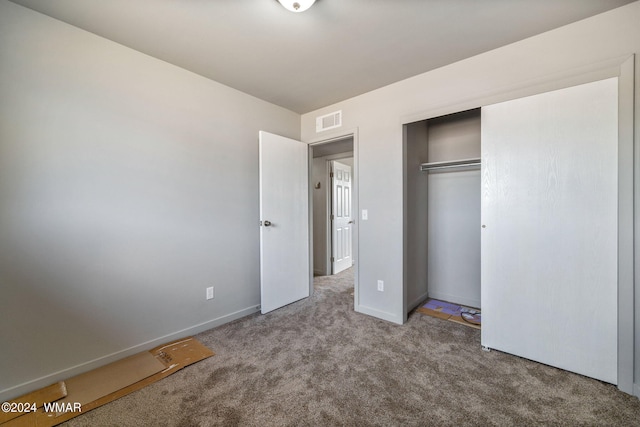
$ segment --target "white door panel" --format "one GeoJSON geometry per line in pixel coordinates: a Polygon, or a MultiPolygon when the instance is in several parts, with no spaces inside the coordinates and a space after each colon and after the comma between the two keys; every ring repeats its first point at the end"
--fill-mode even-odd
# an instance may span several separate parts
{"type": "Polygon", "coordinates": [[[352,176],[351,167],[337,161],[331,161],[331,169],[333,174],[332,183],[332,218],[331,222],[332,230],[332,274],[336,274],[352,266],[352,245],[353,221],[351,215],[352,176]]]}
{"type": "Polygon", "coordinates": [[[481,302],[483,310],[482,345],[612,383],[617,383],[617,130],[617,79],[613,78],[494,105],[482,108],[482,279],[481,302]]]}
{"type": "Polygon", "coordinates": [[[308,174],[308,146],[302,142],[261,131],[259,135],[260,165],[260,216],[261,220],[260,235],[261,305],[262,314],[309,296],[310,285],[308,174]]]}

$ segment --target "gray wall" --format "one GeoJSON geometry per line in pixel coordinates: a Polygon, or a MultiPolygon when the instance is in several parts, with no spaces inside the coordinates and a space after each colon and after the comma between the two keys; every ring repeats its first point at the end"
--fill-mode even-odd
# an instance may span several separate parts
{"type": "MultiPolygon", "coordinates": [[[[355,310],[397,323],[403,323],[407,310],[403,283],[405,255],[403,237],[404,202],[403,197],[403,124],[456,112],[610,76],[623,59],[640,52],[640,2],[635,2],[612,11],[493,50],[306,114],[302,116],[302,141],[311,142],[338,136],[357,128],[358,158],[359,208],[368,210],[368,221],[359,221],[359,278],[355,310]],[[342,109],[344,131],[336,130],[318,134],[315,130],[315,117],[342,109]],[[385,292],[377,292],[376,279],[385,280],[385,292]]],[[[635,357],[636,385],[640,383],[640,318],[636,315],[636,352],[635,357]]],[[[635,111],[636,128],[640,122],[640,108],[635,111]]],[[[640,95],[640,84],[636,84],[636,103],[640,95]]],[[[636,82],[640,82],[640,68],[636,67],[636,82]]],[[[636,132],[635,141],[638,148],[640,132],[636,132]]],[[[640,288],[636,282],[636,295],[640,295],[640,288]]],[[[636,314],[639,310],[640,297],[636,304],[636,314]]],[[[636,157],[636,169],[640,166],[636,157]]]]}
{"type": "Polygon", "coordinates": [[[410,309],[414,308],[427,298],[428,294],[428,213],[428,178],[425,172],[420,171],[420,164],[428,162],[428,130],[426,121],[419,121],[414,123],[407,124],[404,129],[404,182],[403,191],[404,205],[403,209],[404,217],[404,252],[411,255],[404,258],[404,279],[406,306],[410,309]]]}
{"type": "Polygon", "coordinates": [[[481,136],[480,109],[472,110],[450,115],[435,118],[428,120],[428,162],[435,162],[476,158],[481,158],[481,146],[480,142],[481,136]]]}
{"type": "Polygon", "coordinates": [[[481,195],[481,179],[480,170],[460,170],[445,172],[433,172],[429,174],[428,193],[428,297],[477,308],[481,308],[481,273],[480,269],[481,249],[480,243],[481,195]]]}
{"type": "Polygon", "coordinates": [[[0,401],[157,344],[203,330],[255,311],[259,301],[258,133],[260,129],[298,139],[301,116],[9,2],[0,0],[0,291],[0,401]],[[215,300],[205,301],[205,287],[215,286],[215,300]]]}

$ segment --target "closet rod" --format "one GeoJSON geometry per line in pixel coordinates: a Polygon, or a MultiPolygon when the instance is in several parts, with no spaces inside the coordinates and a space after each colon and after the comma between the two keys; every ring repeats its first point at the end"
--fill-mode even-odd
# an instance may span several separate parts
{"type": "Polygon", "coordinates": [[[481,158],[474,158],[472,159],[468,159],[452,161],[436,162],[428,163],[424,163],[420,165],[420,170],[423,171],[442,169],[459,168],[473,166],[477,166],[481,165],[481,158]]]}

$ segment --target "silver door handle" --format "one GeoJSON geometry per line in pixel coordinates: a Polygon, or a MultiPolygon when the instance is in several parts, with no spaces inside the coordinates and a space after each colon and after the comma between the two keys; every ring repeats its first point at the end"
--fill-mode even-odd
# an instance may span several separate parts
{"type": "Polygon", "coordinates": [[[263,224],[266,228],[267,227],[271,226],[272,224],[270,221],[266,220],[263,222],[263,224]]]}
{"type": "Polygon", "coordinates": [[[352,220],[347,223],[351,224],[354,224],[355,222],[356,221],[352,220]]]}

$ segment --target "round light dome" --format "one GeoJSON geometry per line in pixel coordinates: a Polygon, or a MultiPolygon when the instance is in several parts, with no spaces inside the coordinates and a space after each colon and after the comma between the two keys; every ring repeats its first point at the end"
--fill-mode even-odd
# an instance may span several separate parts
{"type": "Polygon", "coordinates": [[[314,4],[315,0],[278,0],[284,7],[290,11],[295,12],[302,12],[310,8],[314,4]]]}

